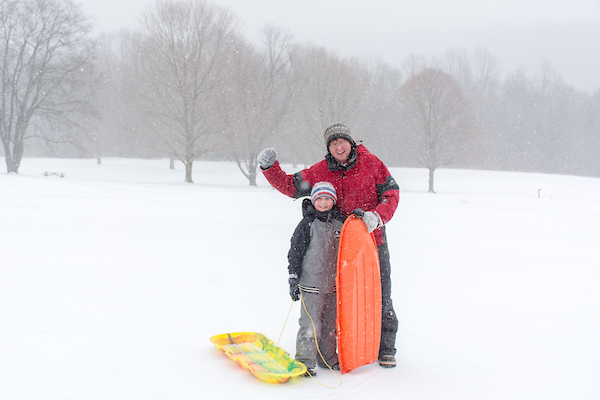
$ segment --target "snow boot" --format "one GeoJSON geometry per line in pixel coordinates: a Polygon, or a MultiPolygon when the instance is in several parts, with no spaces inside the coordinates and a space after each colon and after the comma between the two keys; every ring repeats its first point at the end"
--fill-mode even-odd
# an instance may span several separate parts
{"type": "Polygon", "coordinates": [[[315,368],[307,368],[307,370],[302,376],[306,377],[313,376],[313,377],[316,376],[316,372],[315,368]]]}
{"type": "Polygon", "coordinates": [[[394,356],[392,355],[380,355],[379,358],[379,363],[382,367],[387,368],[391,368],[396,367],[396,360],[394,356]]]}

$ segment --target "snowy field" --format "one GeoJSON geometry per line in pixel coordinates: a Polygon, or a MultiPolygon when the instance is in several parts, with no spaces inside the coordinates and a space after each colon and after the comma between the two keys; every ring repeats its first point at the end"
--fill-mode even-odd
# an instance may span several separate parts
{"type": "MultiPolygon", "coordinates": [[[[284,324],[292,303],[288,296],[286,260],[290,237],[301,216],[300,203],[273,191],[261,175],[258,187],[250,187],[234,163],[202,162],[195,164],[193,185],[184,183],[183,165],[169,171],[167,160],[104,159],[102,166],[91,160],[23,159],[19,175],[0,173],[0,400],[170,400],[234,398],[263,399],[303,398],[444,400],[457,399],[600,399],[600,179],[516,173],[443,170],[436,174],[437,195],[427,193],[427,171],[419,169],[391,169],[401,188],[401,202],[388,230],[393,271],[393,297],[399,318],[397,369],[369,365],[342,376],[342,386],[333,390],[305,377],[280,385],[263,383],[230,361],[209,342],[209,336],[227,332],[260,331],[294,355],[299,304],[295,302],[284,330],[284,324]],[[64,172],[66,177],[43,176],[43,171],[64,172]]],[[[317,378],[323,385],[338,386],[340,381],[331,371],[319,369],[317,378]]]]}

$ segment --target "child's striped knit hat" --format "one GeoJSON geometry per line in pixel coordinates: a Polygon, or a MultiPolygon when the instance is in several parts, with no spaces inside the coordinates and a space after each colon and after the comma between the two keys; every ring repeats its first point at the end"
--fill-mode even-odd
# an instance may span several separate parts
{"type": "Polygon", "coordinates": [[[327,196],[334,200],[334,205],[337,201],[337,197],[335,189],[332,184],[328,182],[323,181],[315,184],[312,189],[311,196],[311,200],[313,204],[318,197],[327,196]]]}

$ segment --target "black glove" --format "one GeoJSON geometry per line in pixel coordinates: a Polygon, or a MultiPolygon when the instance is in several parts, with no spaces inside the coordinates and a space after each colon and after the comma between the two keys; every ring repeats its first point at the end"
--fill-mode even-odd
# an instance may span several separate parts
{"type": "Polygon", "coordinates": [[[376,229],[382,225],[380,220],[379,215],[374,212],[369,211],[365,211],[359,208],[352,211],[353,214],[357,217],[362,219],[369,233],[373,232],[376,229]]]}
{"type": "Polygon", "coordinates": [[[360,218],[362,218],[365,212],[363,209],[359,208],[356,209],[351,212],[357,217],[360,218]]]}
{"type": "Polygon", "coordinates": [[[288,278],[289,286],[289,294],[293,301],[298,301],[300,293],[298,283],[298,278],[294,275],[290,275],[289,280],[288,278]]]}

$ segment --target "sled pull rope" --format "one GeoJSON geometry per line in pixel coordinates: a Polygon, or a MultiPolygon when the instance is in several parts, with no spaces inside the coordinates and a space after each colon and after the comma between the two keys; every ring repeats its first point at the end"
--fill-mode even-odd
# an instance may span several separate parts
{"type": "MultiPolygon", "coordinates": [[[[281,332],[277,341],[276,346],[279,347],[279,343],[283,334],[286,325],[292,310],[293,305],[293,301],[292,303],[289,310],[283,325],[281,332]]],[[[270,369],[272,362],[272,360],[270,360],[267,369],[270,369]]]]}
{"type": "MultiPolygon", "coordinates": [[[[321,352],[319,347],[316,333],[316,329],[313,318],[307,310],[302,291],[300,291],[300,295],[303,307],[308,316],[312,323],[315,340],[315,344],[318,352],[321,358],[325,364],[338,378],[340,383],[336,386],[329,386],[324,384],[320,382],[311,374],[307,370],[307,372],[314,381],[323,386],[327,388],[334,389],[341,387],[342,383],[342,379],[332,368],[327,362],[321,352]]],[[[289,312],[288,315],[289,318],[289,312]]]]}
{"type": "Polygon", "coordinates": [[[276,346],[279,346],[279,343],[283,334],[286,325],[292,310],[294,303],[295,302],[292,302],[283,326],[277,342],[276,346]]]}

